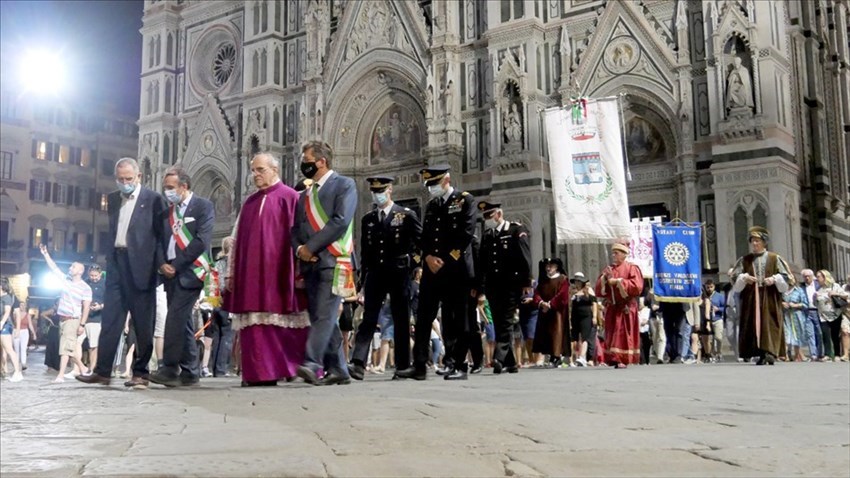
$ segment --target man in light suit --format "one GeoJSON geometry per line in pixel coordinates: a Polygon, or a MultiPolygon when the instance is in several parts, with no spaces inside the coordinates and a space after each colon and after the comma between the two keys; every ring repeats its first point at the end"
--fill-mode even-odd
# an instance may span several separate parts
{"type": "Polygon", "coordinates": [[[133,158],[122,158],[115,165],[115,177],[119,190],[109,194],[107,204],[109,219],[110,249],[107,253],[107,271],[104,303],[97,361],[93,374],[87,376],[79,375],[77,381],[109,385],[115,357],[128,312],[130,312],[137,342],[132,377],[124,386],[136,388],[146,388],[148,383],[148,363],[152,355],[155,302],[155,291],[158,281],[157,271],[163,272],[166,265],[162,238],[164,233],[161,219],[166,208],[165,201],[161,195],[140,185],[141,175],[138,164],[133,158]]]}
{"type": "Polygon", "coordinates": [[[161,367],[150,376],[150,381],[169,387],[198,385],[200,373],[192,310],[204,285],[204,280],[211,267],[210,249],[214,224],[214,208],[210,201],[191,192],[191,178],[179,165],[167,169],[163,180],[163,188],[169,207],[161,219],[164,229],[171,232],[163,237],[167,263],[163,271],[168,307],[165,324],[164,349],[161,367]]]}
{"type": "Polygon", "coordinates": [[[342,336],[337,323],[339,307],[343,296],[354,295],[353,276],[353,236],[352,225],[357,203],[357,193],[354,181],[331,170],[332,148],[324,142],[310,141],[302,147],[301,171],[305,177],[314,180],[312,184],[300,197],[296,207],[295,222],[292,231],[292,243],[305,279],[311,327],[306,350],[304,364],[298,368],[297,375],[310,384],[349,384],[351,379],[342,352],[342,336]],[[316,374],[319,368],[324,368],[327,374],[320,382],[316,374]]]}

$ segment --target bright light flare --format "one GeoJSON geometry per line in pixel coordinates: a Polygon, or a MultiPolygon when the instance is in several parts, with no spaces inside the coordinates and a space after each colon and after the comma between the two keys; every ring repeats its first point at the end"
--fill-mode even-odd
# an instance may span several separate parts
{"type": "Polygon", "coordinates": [[[63,280],[50,271],[42,276],[41,281],[41,285],[45,288],[51,290],[56,290],[61,289],[63,285],[63,280]]]}
{"type": "Polygon", "coordinates": [[[31,50],[24,53],[19,66],[19,79],[24,90],[40,95],[57,95],[63,92],[66,76],[64,64],[58,53],[45,50],[31,50]]]}

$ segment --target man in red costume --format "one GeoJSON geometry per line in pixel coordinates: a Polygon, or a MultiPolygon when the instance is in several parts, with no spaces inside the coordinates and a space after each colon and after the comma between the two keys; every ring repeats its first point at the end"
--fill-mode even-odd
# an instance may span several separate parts
{"type": "Polygon", "coordinates": [[[606,267],[597,280],[595,288],[596,295],[605,302],[605,360],[608,365],[613,365],[617,368],[624,368],[629,364],[639,362],[640,354],[639,345],[640,339],[638,313],[638,299],[643,289],[643,279],[640,267],[625,260],[630,252],[627,245],[616,243],[611,246],[612,264],[606,267]]]}

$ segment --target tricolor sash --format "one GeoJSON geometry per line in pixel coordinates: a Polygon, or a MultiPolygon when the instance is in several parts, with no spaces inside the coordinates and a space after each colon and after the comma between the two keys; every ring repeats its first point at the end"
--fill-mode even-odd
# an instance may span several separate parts
{"type": "MultiPolygon", "coordinates": [[[[183,219],[183,215],[179,212],[179,208],[172,204],[170,208],[169,222],[176,244],[181,250],[185,250],[188,245],[194,239],[183,219]]],[[[193,271],[198,279],[204,282],[210,269],[211,260],[207,251],[204,251],[193,263],[194,267],[193,271]]]]}
{"type": "MultiPolygon", "coordinates": [[[[351,256],[353,249],[353,222],[348,225],[347,230],[343,236],[329,245],[327,249],[329,253],[336,257],[336,262],[332,287],[332,293],[345,298],[354,295],[356,288],[354,282],[354,274],[351,256]]],[[[324,228],[328,220],[328,216],[323,209],[318,196],[318,189],[315,183],[305,197],[305,208],[308,221],[315,232],[324,228]]]]}

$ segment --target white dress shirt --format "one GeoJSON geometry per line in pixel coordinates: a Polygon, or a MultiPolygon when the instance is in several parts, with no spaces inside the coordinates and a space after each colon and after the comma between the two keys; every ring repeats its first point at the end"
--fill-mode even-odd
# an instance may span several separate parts
{"type": "Polygon", "coordinates": [[[383,219],[385,219],[390,216],[389,215],[391,211],[394,202],[388,201],[388,204],[383,208],[379,209],[379,219],[380,217],[380,213],[383,212],[383,219]]]}
{"type": "Polygon", "coordinates": [[[141,185],[137,183],[134,191],[128,196],[121,194],[122,203],[120,209],[114,247],[118,247],[127,248],[127,240],[126,238],[130,220],[136,204],[136,201],[140,192],[141,185]]]}
{"type": "MultiPolygon", "coordinates": [[[[167,260],[171,261],[172,260],[176,259],[176,243],[174,231],[172,231],[169,242],[167,253],[167,260]]],[[[188,205],[193,196],[192,192],[190,191],[187,197],[176,206],[181,217],[184,215],[188,205]]],[[[170,213],[170,207],[169,209],[169,215],[170,213]]]]}

